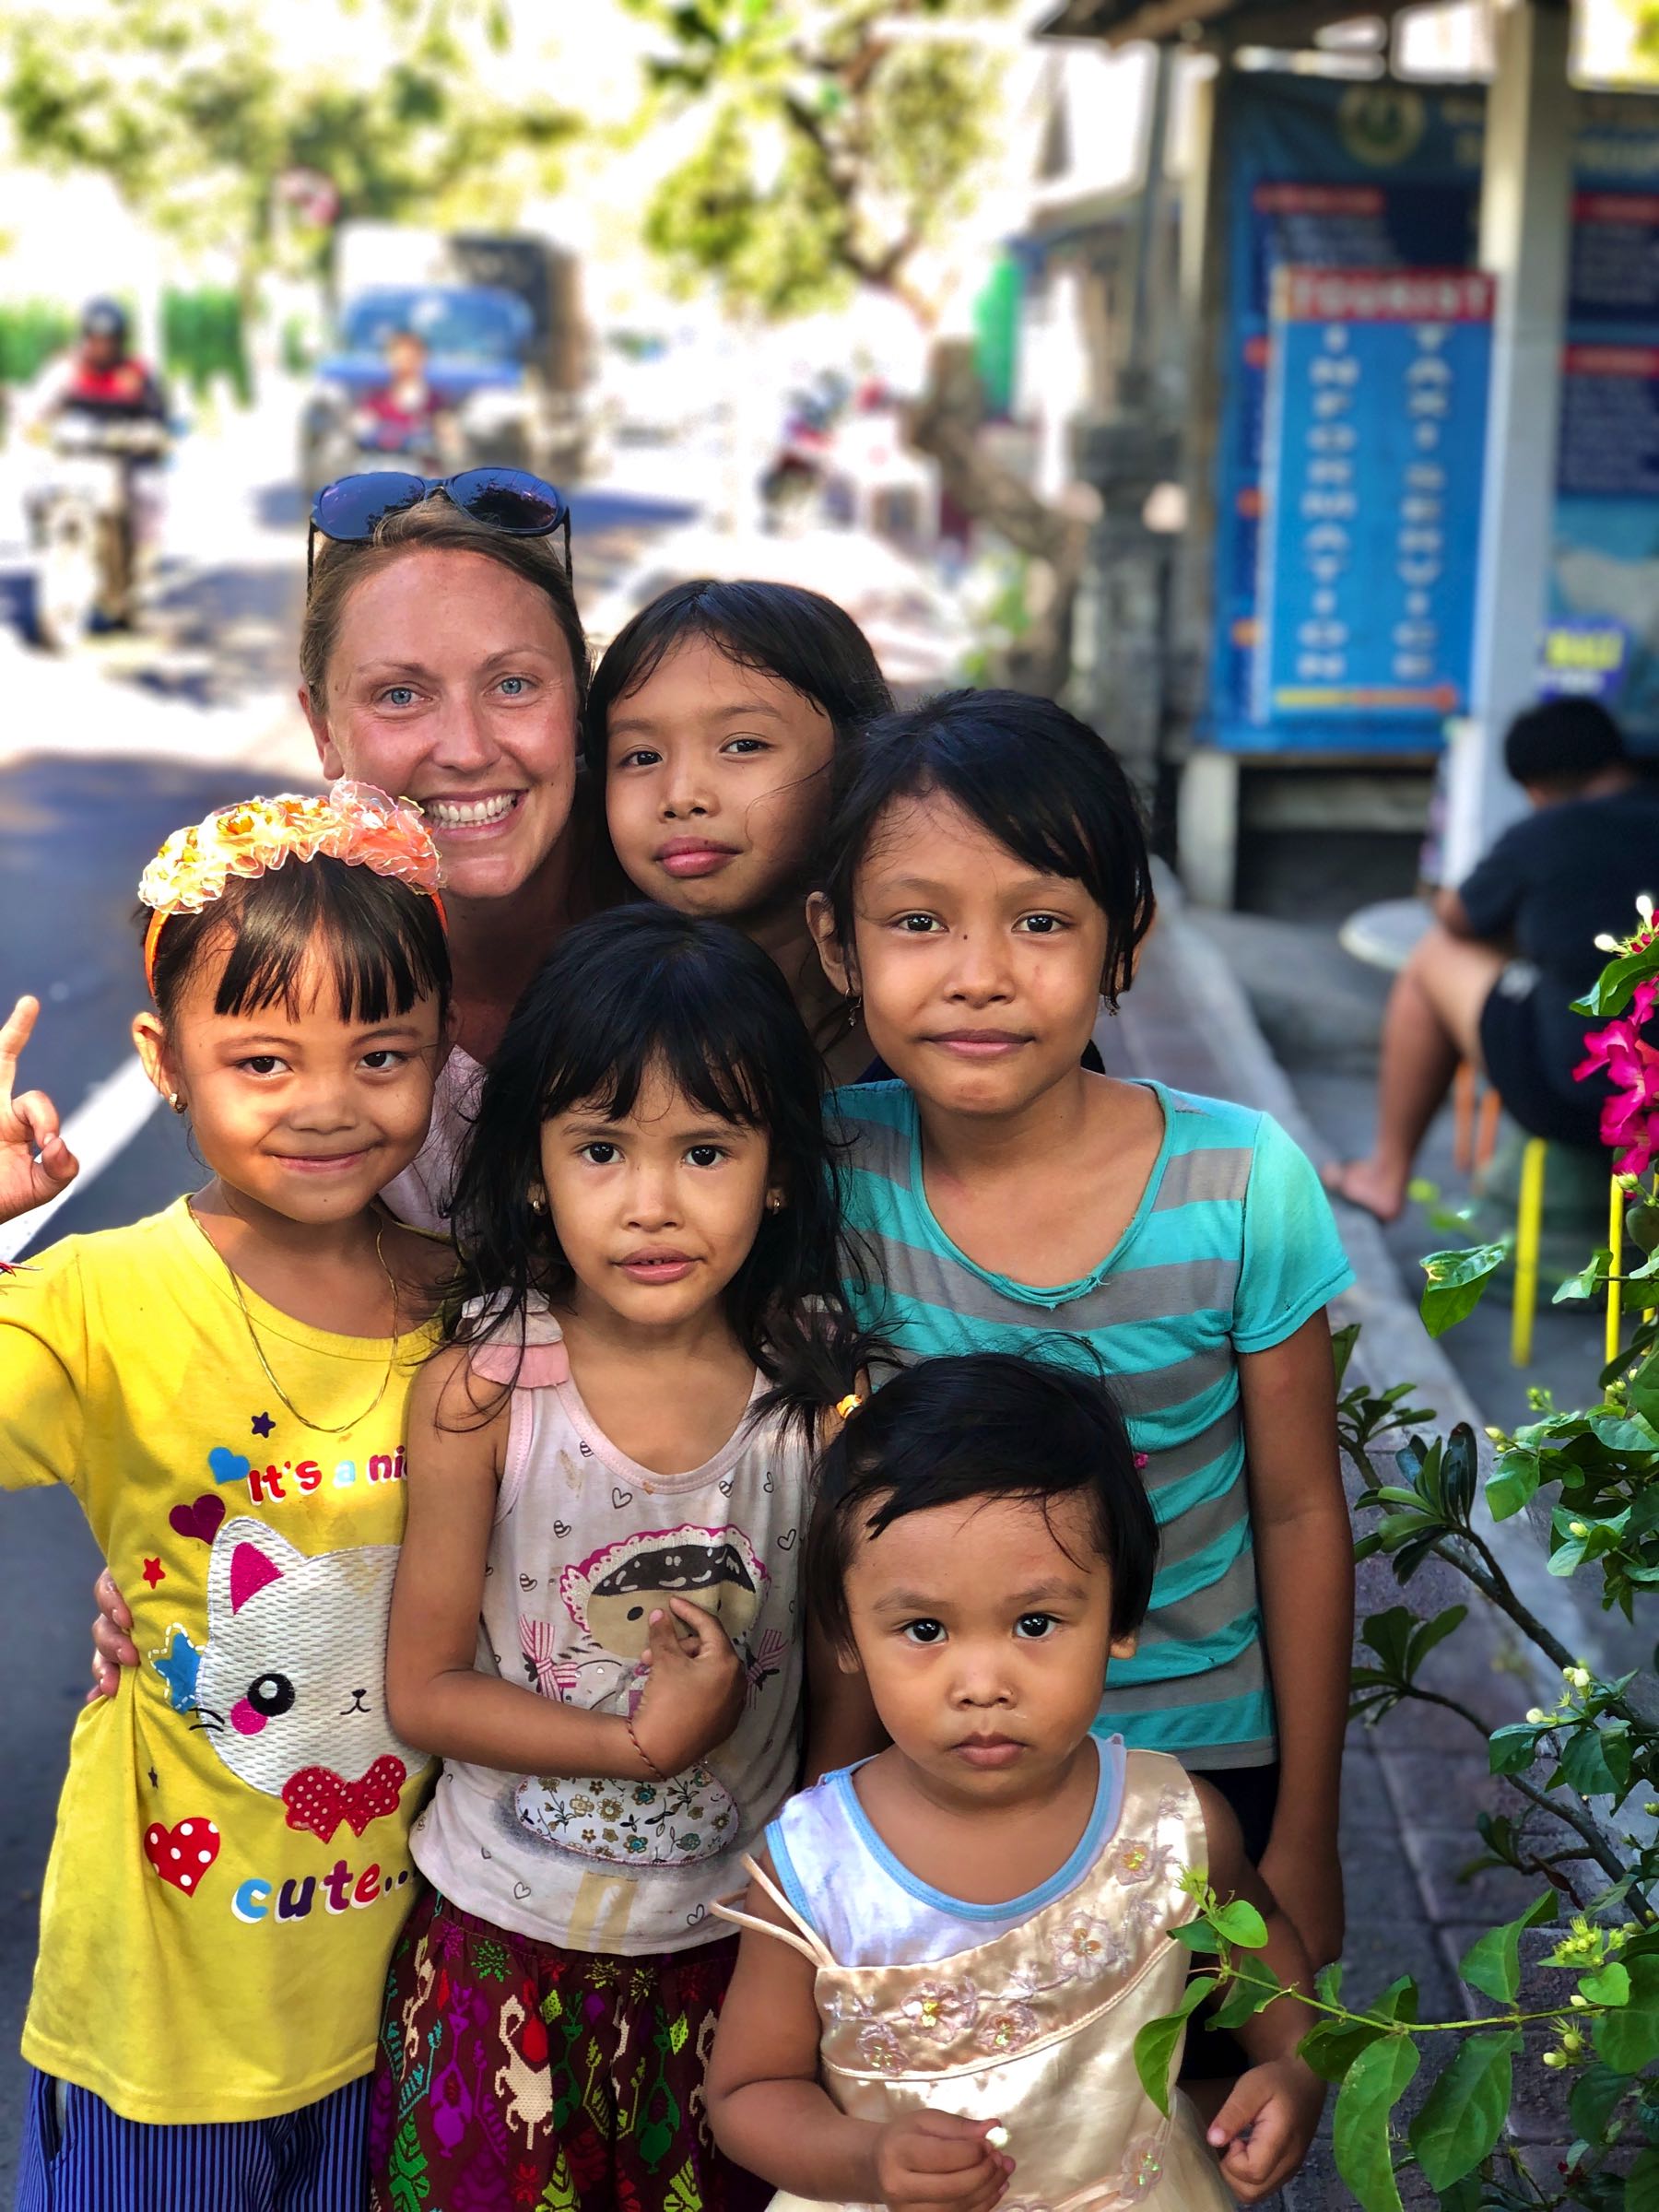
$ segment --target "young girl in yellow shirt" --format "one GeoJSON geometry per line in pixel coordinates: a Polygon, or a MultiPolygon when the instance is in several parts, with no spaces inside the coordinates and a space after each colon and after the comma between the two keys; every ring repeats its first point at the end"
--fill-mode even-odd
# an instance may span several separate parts
{"type": "MultiPolygon", "coordinates": [[[[426,1132],[451,978],[434,849],[416,810],[366,785],[338,783],[326,797],[248,802],[171,837],[142,880],[150,1006],[133,1025],[146,1071],[191,1131],[211,1176],[200,1192],[131,1227],[64,1241],[0,1277],[0,1485],[68,1484],[129,1595],[140,1665],[78,1716],[42,1901],[41,1946],[22,2046],[31,2075],[18,2200],[24,2212],[87,2212],[117,2204],[212,2212],[358,2212],[366,2189],[364,2125],[382,1982],[412,1892],[406,1832],[422,1798],[426,1762],[391,1726],[382,1683],[386,1617],[404,1514],[404,1419],[409,1378],[434,1340],[428,1318],[445,1253],[391,1218],[375,1194],[415,1157],[426,1132]]],[[[51,1100],[14,1083],[39,1008],[24,998],[0,1032],[0,1220],[28,1213],[75,1176],[51,1100]]]]}

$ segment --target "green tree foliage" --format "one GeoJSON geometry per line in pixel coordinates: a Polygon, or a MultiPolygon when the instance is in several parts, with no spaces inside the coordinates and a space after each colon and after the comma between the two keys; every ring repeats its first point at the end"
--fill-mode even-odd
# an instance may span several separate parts
{"type": "Polygon", "coordinates": [[[105,0],[78,24],[62,6],[0,6],[0,97],[20,159],[60,171],[92,170],[108,175],[129,207],[187,248],[228,251],[247,275],[277,259],[317,268],[326,256],[328,232],[283,221],[274,201],[276,180],[297,167],[320,171],[335,185],[342,217],[509,219],[519,191],[557,182],[559,154],[580,127],[577,117],[539,94],[502,100],[481,80],[479,50],[510,35],[500,9],[382,0],[390,60],[373,82],[355,83],[319,65],[294,66],[284,60],[281,16],[249,0],[105,0]]]}
{"type": "Polygon", "coordinates": [[[625,0],[658,41],[646,65],[649,91],[643,126],[694,108],[704,123],[696,148],[660,185],[648,214],[647,239],[684,284],[712,282],[725,304],[779,319],[842,304],[859,285],[895,296],[929,324],[939,304],[917,279],[918,265],[966,215],[1001,135],[1000,61],[971,37],[974,27],[1006,13],[1011,0],[625,0]],[[961,22],[963,39],[939,35],[961,22]]]}

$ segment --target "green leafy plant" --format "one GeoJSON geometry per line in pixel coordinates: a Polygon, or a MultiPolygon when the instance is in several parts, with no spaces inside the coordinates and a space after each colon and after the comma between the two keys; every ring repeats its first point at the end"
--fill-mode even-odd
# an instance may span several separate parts
{"type": "MultiPolygon", "coordinates": [[[[1590,1579],[1603,1606],[1633,1620],[1638,1600],[1659,1582],[1659,1053],[1640,1033],[1659,1004],[1659,935],[1647,907],[1578,1011],[1615,1018],[1590,1038],[1585,1071],[1605,1066],[1616,1089],[1603,1120],[1628,1196],[1619,1237],[1557,1293],[1559,1300],[1615,1298],[1625,1323],[1621,1349],[1598,1375],[1594,1403],[1571,1410],[1535,1392],[1535,1419],[1510,1433],[1492,1430],[1493,1463],[1483,1479],[1474,1432],[1418,1433],[1431,1420],[1404,1382],[1378,1392],[1348,1379],[1357,1327],[1335,1334],[1340,1436],[1362,1482],[1357,1557],[1385,1559],[1404,1592],[1430,1559],[1454,1570],[1475,1596],[1425,1615],[1404,1602],[1365,1618],[1351,1713],[1373,1728],[1409,1704],[1435,1706],[1466,1724],[1520,1809],[1477,1816],[1480,1849],[1461,1873],[1505,1866],[1540,1884],[1526,1910],[1470,1945],[1457,1971],[1488,2006],[1472,2018],[1422,2020],[1418,1984],[1406,1975],[1363,2004],[1350,2001],[1339,1965],[1324,1971],[1302,1998],[1313,2017],[1300,2051],[1336,2091],[1333,2147],[1339,2172],[1364,2212],[1401,2212],[1400,2174],[1407,2169],[1448,2212],[1659,2212],[1659,1699],[1649,1673],[1604,1677],[1570,1649],[1518,1593],[1493,1544],[1491,1524],[1526,1512],[1538,1524],[1552,1574],[1590,1579]],[[1468,1621],[1475,1597],[1487,1601],[1560,1686],[1550,1706],[1535,1705],[1496,1728],[1437,1683],[1433,1657],[1468,1621]],[[1563,2157],[1554,2183],[1540,2182],[1506,2133],[1518,2059],[1530,2034],[1559,2091],[1563,2157]],[[1403,2125],[1401,2103],[1427,2066],[1429,2089],[1403,2125]]],[[[1173,2050],[1192,2017],[1214,1998],[1196,2032],[1240,2022],[1281,1994],[1244,1909],[1192,1882],[1195,1918],[1179,1936],[1200,1960],[1180,2014],[1142,2029],[1135,2057],[1148,2093],[1165,2104],[1173,2050]]],[[[1428,1257],[1422,1317],[1433,1335],[1466,1317],[1508,1254],[1505,1241],[1428,1257]]]]}
{"type": "Polygon", "coordinates": [[[583,119],[528,83],[506,98],[491,54],[514,34],[503,9],[484,0],[380,0],[383,43],[372,71],[297,60],[277,11],[253,0],[0,0],[0,102],[17,159],[53,171],[95,171],[108,177],[126,205],[184,253],[228,256],[244,291],[274,263],[299,276],[325,268],[333,235],[327,226],[280,212],[278,184],[292,171],[318,171],[333,187],[341,218],[504,223],[525,198],[556,187],[583,119]]]}

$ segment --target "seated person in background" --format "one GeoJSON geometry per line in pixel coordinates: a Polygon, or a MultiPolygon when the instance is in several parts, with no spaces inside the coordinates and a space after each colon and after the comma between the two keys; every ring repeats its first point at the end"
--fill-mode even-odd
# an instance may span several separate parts
{"type": "Polygon", "coordinates": [[[1625,937],[1635,924],[1634,901],[1644,890],[1659,894],[1659,792],[1641,780],[1611,715],[1594,700],[1562,698],[1519,714],[1504,739],[1506,771],[1524,790],[1533,811],[1504,832],[1460,888],[1437,894],[1435,923],[1410,955],[1391,993],[1382,1027],[1376,1139],[1368,1158],[1335,1166],[1324,1177],[1329,1190],[1387,1222],[1404,1206],[1415,1155],[1463,1057],[1488,1075],[1513,1119],[1531,1135],[1588,1148],[1597,1147],[1603,1082],[1574,1083],[1571,1071],[1583,1058],[1586,1022],[1569,1005],[1593,984],[1606,959],[1594,941],[1601,932],[1625,937]]]}
{"type": "Polygon", "coordinates": [[[359,431],[364,443],[398,453],[418,445],[436,448],[443,409],[441,396],[428,380],[428,351],[424,341],[412,331],[394,331],[385,343],[387,383],[369,395],[360,410],[359,431]]]}

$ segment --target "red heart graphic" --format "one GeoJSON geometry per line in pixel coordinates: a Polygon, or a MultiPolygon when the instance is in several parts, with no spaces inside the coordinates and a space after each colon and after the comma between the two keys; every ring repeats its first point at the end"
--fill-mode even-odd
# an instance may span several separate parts
{"type": "Polygon", "coordinates": [[[198,1496],[192,1503],[175,1505],[169,1513],[169,1525],[182,1537],[197,1539],[210,1545],[225,1515],[226,1506],[223,1499],[212,1493],[206,1493],[198,1496]]]}
{"type": "Polygon", "coordinates": [[[221,1839],[216,1824],[203,1817],[192,1817],[170,1829],[157,1822],[148,1828],[144,1838],[144,1853],[159,1877],[192,1897],[218,1855],[221,1839]]]}
{"type": "Polygon", "coordinates": [[[310,1830],[326,1843],[343,1821],[348,1822],[355,1835],[360,1837],[374,1819],[395,1814],[407,1771],[403,1762],[392,1754],[380,1756],[360,1779],[348,1782],[328,1768],[313,1766],[297,1771],[285,1783],[281,1794],[290,1829],[310,1830]]]}

